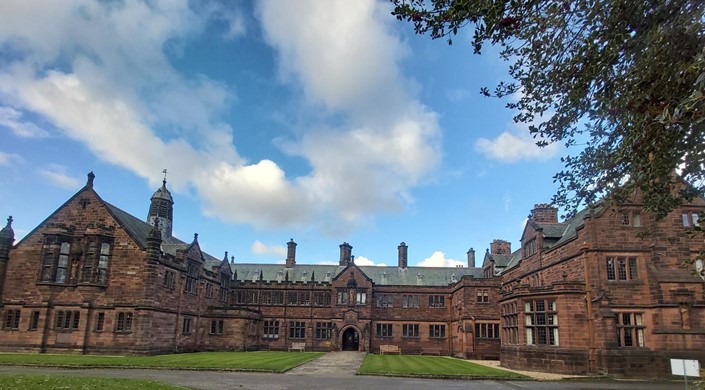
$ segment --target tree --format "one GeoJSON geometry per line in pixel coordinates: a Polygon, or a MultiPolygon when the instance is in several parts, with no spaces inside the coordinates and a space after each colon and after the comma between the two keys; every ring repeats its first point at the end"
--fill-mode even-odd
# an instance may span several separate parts
{"type": "Polygon", "coordinates": [[[504,97],[518,93],[520,100],[506,104],[516,112],[514,121],[527,123],[539,146],[561,141],[572,149],[582,147],[579,153],[562,158],[565,168],[553,177],[560,186],[552,201],[571,212],[606,195],[620,204],[638,191],[643,195],[645,208],[659,218],[705,189],[705,1],[694,0],[391,0],[395,6],[393,13],[398,19],[412,22],[418,34],[429,34],[433,38],[447,38],[448,44],[466,26],[474,29],[472,45],[477,55],[486,43],[501,47],[500,57],[510,63],[509,71],[512,81],[499,83],[493,91],[483,87],[480,92],[487,96],[504,97]]]}

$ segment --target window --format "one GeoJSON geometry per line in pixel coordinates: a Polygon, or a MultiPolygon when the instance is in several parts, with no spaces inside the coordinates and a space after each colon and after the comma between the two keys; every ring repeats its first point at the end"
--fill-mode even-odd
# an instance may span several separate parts
{"type": "Polygon", "coordinates": [[[403,295],[402,298],[402,307],[405,308],[419,308],[419,297],[416,295],[403,295]]]}
{"type": "Polygon", "coordinates": [[[288,300],[288,304],[294,306],[310,306],[310,291],[287,291],[288,300]]]}
{"type": "Polygon", "coordinates": [[[640,227],[641,225],[641,217],[639,212],[635,211],[631,211],[629,212],[625,212],[621,214],[621,224],[624,226],[640,227]]]}
{"type": "Polygon", "coordinates": [[[80,318],[80,311],[57,311],[56,316],[55,329],[60,330],[76,330],[79,328],[80,318]]]}
{"type": "Polygon", "coordinates": [[[84,259],[83,266],[81,272],[81,282],[88,283],[107,284],[107,273],[110,260],[111,244],[105,241],[108,238],[97,238],[93,237],[89,243],[84,259]]]}
{"type": "Polygon", "coordinates": [[[445,325],[429,325],[429,338],[445,338],[445,325]]]}
{"type": "Polygon", "coordinates": [[[526,340],[527,345],[548,345],[555,346],[559,345],[558,332],[558,322],[556,308],[556,302],[547,300],[534,300],[525,302],[525,310],[526,340]]]}
{"type": "Polygon", "coordinates": [[[170,289],[174,289],[175,287],[175,272],[168,270],[165,272],[164,281],[164,286],[170,289]]]}
{"type": "Polygon", "coordinates": [[[441,295],[430,295],[429,298],[429,308],[444,308],[445,306],[445,296],[441,295]]]}
{"type": "Polygon", "coordinates": [[[366,292],[360,291],[358,291],[356,295],[356,304],[359,305],[366,305],[366,300],[367,296],[366,292]]]}
{"type": "Polygon", "coordinates": [[[185,335],[189,335],[191,332],[191,327],[192,319],[190,318],[184,318],[182,322],[182,334],[185,335]]]}
{"type": "Polygon", "coordinates": [[[402,337],[407,338],[418,338],[419,336],[419,325],[417,324],[403,324],[402,327],[402,337]]]}
{"type": "Polygon", "coordinates": [[[188,293],[196,293],[197,280],[198,276],[198,264],[192,261],[189,261],[187,267],[187,271],[185,287],[184,291],[188,293]]]}
{"type": "Polygon", "coordinates": [[[104,312],[98,312],[96,318],[95,332],[101,332],[104,330],[105,314],[104,312]]]}
{"type": "Polygon", "coordinates": [[[7,310],[5,313],[4,329],[9,329],[16,330],[20,328],[19,327],[21,311],[19,310],[7,310]]]}
{"type": "Polygon", "coordinates": [[[620,347],[644,347],[644,327],[641,313],[617,313],[617,342],[620,347]]]}
{"type": "Polygon", "coordinates": [[[619,281],[633,280],[638,278],[637,267],[637,261],[636,257],[606,257],[606,265],[607,279],[610,280],[621,280],[619,281]]]}
{"type": "Polygon", "coordinates": [[[182,333],[183,335],[187,335],[191,334],[191,329],[192,319],[190,318],[184,318],[182,322],[182,333]]]}
{"type": "Polygon", "coordinates": [[[206,283],[205,290],[205,297],[208,298],[212,298],[213,296],[213,285],[210,283],[206,283]]]}
{"type": "Polygon", "coordinates": [[[393,335],[393,328],[392,324],[388,323],[380,323],[376,324],[376,337],[392,337],[393,335]]]}
{"type": "Polygon", "coordinates": [[[210,325],[210,334],[213,335],[222,335],[224,330],[224,321],[222,320],[211,320],[210,325]]]}
{"type": "Polygon", "coordinates": [[[305,322],[301,321],[291,321],[289,324],[289,338],[292,339],[305,339],[305,322]]]}
{"type": "Polygon", "coordinates": [[[263,334],[263,338],[268,339],[278,339],[279,337],[279,321],[275,321],[271,320],[269,321],[264,321],[263,334]]]}
{"type": "Polygon", "coordinates": [[[133,315],[131,312],[118,312],[115,330],[115,332],[130,332],[131,330],[133,315]]]}
{"type": "Polygon", "coordinates": [[[477,303],[489,303],[489,289],[477,289],[477,303]]]}
{"type": "Polygon", "coordinates": [[[219,297],[221,302],[227,303],[228,301],[228,291],[230,291],[226,288],[222,288],[222,286],[219,290],[219,297]]]}
{"type": "Polygon", "coordinates": [[[376,307],[393,307],[393,296],[389,294],[381,294],[383,295],[378,295],[376,301],[376,307]]]}
{"type": "Polygon", "coordinates": [[[337,292],[337,304],[340,305],[346,305],[348,302],[348,295],[346,290],[340,289],[337,292]]]}
{"type": "Polygon", "coordinates": [[[267,305],[280,305],[284,304],[284,291],[278,291],[264,290],[260,292],[260,304],[267,305]]]}
{"type": "Polygon", "coordinates": [[[30,321],[28,329],[30,331],[36,331],[38,328],[40,313],[39,311],[32,311],[30,319],[30,321]]]}
{"type": "Polygon", "coordinates": [[[537,248],[536,239],[534,238],[524,244],[524,256],[525,258],[533,255],[537,252],[537,248]]]}
{"type": "Polygon", "coordinates": [[[699,213],[697,212],[686,212],[682,214],[682,222],[684,227],[699,226],[699,213]]]}
{"type": "Polygon", "coordinates": [[[516,308],[516,303],[510,303],[502,306],[502,323],[503,327],[504,337],[502,342],[508,344],[518,344],[518,316],[516,308]]]}
{"type": "Polygon", "coordinates": [[[239,290],[236,295],[237,303],[240,304],[253,304],[257,303],[257,293],[256,291],[244,290],[239,290]]]}
{"type": "Polygon", "coordinates": [[[316,322],[315,335],[316,339],[331,339],[332,337],[332,326],[333,326],[332,322],[316,322]]]}
{"type": "Polygon", "coordinates": [[[475,338],[489,338],[498,339],[500,338],[499,331],[499,324],[485,323],[475,323],[475,338]]]}
{"type": "Polygon", "coordinates": [[[330,306],[331,302],[331,295],[330,291],[316,291],[318,292],[314,292],[314,297],[313,302],[314,306],[330,306]]]}
{"type": "Polygon", "coordinates": [[[49,236],[45,238],[45,243],[42,264],[42,269],[40,275],[40,281],[44,282],[65,283],[68,281],[68,273],[70,250],[70,244],[66,238],[53,236],[49,236]]]}

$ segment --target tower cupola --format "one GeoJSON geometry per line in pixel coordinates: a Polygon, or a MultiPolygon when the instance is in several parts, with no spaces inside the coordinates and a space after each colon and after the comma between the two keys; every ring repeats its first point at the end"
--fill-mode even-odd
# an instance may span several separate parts
{"type": "Polygon", "coordinates": [[[162,234],[162,240],[167,239],[172,236],[173,212],[173,206],[174,202],[170,192],[166,187],[166,170],[164,170],[165,177],[164,177],[162,186],[154,192],[152,196],[148,215],[147,222],[150,225],[158,227],[162,234]],[[158,220],[158,224],[154,222],[158,220]]]}

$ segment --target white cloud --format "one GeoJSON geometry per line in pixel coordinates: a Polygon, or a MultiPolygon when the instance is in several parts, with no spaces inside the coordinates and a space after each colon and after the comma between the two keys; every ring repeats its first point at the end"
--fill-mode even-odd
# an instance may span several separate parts
{"type": "Polygon", "coordinates": [[[384,263],[375,263],[374,261],[363,256],[356,256],[354,259],[354,263],[359,266],[386,266],[386,264],[384,263]]]}
{"type": "Polygon", "coordinates": [[[425,259],[418,264],[418,266],[425,267],[446,267],[467,266],[467,262],[446,258],[444,252],[440,251],[435,251],[431,256],[425,259]]]}
{"type": "MultiPolygon", "coordinates": [[[[305,92],[308,113],[325,112],[312,118],[340,117],[332,129],[326,122],[310,119],[309,130],[287,145],[288,152],[307,160],[311,172],[292,178],[276,162],[266,159],[250,162],[241,157],[233,143],[232,128],[221,119],[223,112],[237,99],[229,86],[203,76],[184,77],[173,67],[166,53],[201,33],[215,20],[228,23],[225,39],[240,37],[247,31],[237,4],[228,4],[220,14],[220,3],[212,2],[193,10],[186,0],[103,2],[75,0],[63,2],[5,2],[0,17],[0,43],[18,55],[0,69],[0,105],[15,108],[4,113],[5,122],[22,124],[20,112],[39,114],[69,137],[83,144],[101,160],[124,167],[158,185],[160,169],[169,168],[169,182],[178,192],[192,187],[200,198],[205,213],[231,222],[248,223],[258,227],[285,227],[310,224],[329,232],[354,227],[375,213],[401,209],[409,199],[408,191],[438,165],[441,156],[437,115],[425,108],[408,89],[413,82],[400,75],[398,65],[407,50],[390,29],[389,6],[372,0],[351,2],[262,2],[259,12],[267,40],[278,52],[282,77],[305,92]]],[[[74,185],[70,176],[58,180],[62,172],[49,170],[45,173],[67,186],[74,185]]]]}
{"type": "Polygon", "coordinates": [[[537,147],[535,139],[530,136],[527,129],[521,130],[516,128],[516,131],[505,131],[494,139],[481,138],[476,141],[475,147],[477,151],[492,159],[498,160],[507,163],[512,163],[524,160],[546,160],[555,156],[560,149],[558,144],[551,144],[545,147],[537,147]]]}
{"type": "Polygon", "coordinates": [[[0,166],[5,166],[9,167],[14,165],[14,164],[23,162],[24,161],[20,155],[12,153],[7,153],[0,151],[0,166]]]}
{"type": "Polygon", "coordinates": [[[42,138],[47,136],[50,134],[31,122],[21,120],[21,113],[11,107],[0,107],[0,127],[6,127],[17,136],[25,138],[42,138]]]}
{"type": "Polygon", "coordinates": [[[38,170],[40,174],[54,184],[60,187],[68,189],[78,189],[81,185],[81,181],[74,177],[73,177],[66,173],[66,169],[64,166],[57,164],[51,164],[43,169],[38,170]]]}
{"type": "Polygon", "coordinates": [[[286,257],[287,253],[287,250],[285,246],[271,245],[267,245],[258,240],[256,240],[252,245],[251,249],[254,254],[259,255],[274,255],[282,257],[286,257]]]}

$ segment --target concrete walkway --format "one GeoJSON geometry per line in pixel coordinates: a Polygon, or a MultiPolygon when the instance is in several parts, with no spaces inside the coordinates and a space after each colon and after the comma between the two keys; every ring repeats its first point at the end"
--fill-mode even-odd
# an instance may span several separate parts
{"type": "Polygon", "coordinates": [[[355,374],[365,356],[365,352],[330,352],[318,358],[303,364],[286,372],[285,375],[309,376],[326,377],[332,377],[355,376],[355,374]]]}
{"type": "Polygon", "coordinates": [[[515,370],[503,367],[500,366],[500,361],[496,360],[467,360],[470,362],[475,364],[520,374],[530,377],[534,379],[544,381],[569,379],[582,378],[586,378],[588,377],[577,375],[559,374],[542,372],[532,371],[515,370]]]}

